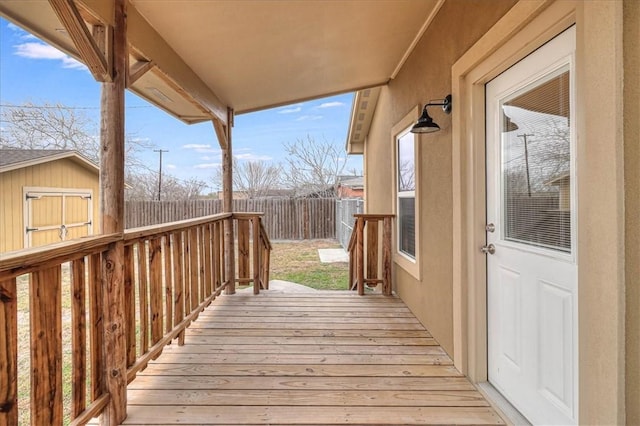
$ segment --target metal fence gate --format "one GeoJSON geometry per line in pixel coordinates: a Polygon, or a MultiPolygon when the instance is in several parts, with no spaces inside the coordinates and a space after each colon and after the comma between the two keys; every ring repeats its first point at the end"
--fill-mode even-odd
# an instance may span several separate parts
{"type": "Polygon", "coordinates": [[[336,238],[345,250],[348,248],[349,241],[352,233],[355,222],[354,214],[363,213],[364,209],[364,201],[361,199],[336,199],[336,238]]]}

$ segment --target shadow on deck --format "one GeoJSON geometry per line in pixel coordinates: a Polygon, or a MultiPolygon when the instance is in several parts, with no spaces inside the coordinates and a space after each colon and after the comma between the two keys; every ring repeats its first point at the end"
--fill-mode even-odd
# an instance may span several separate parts
{"type": "Polygon", "coordinates": [[[123,424],[239,424],[244,425],[271,424],[304,425],[363,424],[503,424],[502,420],[470,382],[453,367],[451,360],[399,298],[373,295],[359,297],[349,292],[321,292],[305,294],[262,293],[256,296],[240,292],[235,295],[218,297],[186,331],[186,345],[169,345],[157,360],[151,362],[128,387],[128,417],[123,424]]]}

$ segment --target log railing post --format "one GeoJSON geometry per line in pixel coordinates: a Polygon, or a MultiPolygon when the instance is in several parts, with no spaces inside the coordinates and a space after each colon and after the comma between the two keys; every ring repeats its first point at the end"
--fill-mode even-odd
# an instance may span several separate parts
{"type": "MultiPolygon", "coordinates": [[[[101,106],[101,159],[100,178],[101,184],[100,195],[101,229],[102,233],[122,233],[124,229],[124,157],[125,150],[124,97],[128,57],[126,34],[126,0],[114,0],[113,40],[101,47],[107,57],[112,59],[111,82],[102,83],[101,106]]],[[[123,422],[126,417],[126,392],[127,376],[126,355],[127,345],[125,325],[125,312],[124,265],[124,243],[121,241],[110,245],[102,258],[103,315],[104,337],[104,364],[101,368],[110,402],[100,418],[100,424],[114,426],[123,422]]]]}
{"type": "MultiPolygon", "coordinates": [[[[222,149],[223,187],[223,213],[233,213],[233,172],[232,165],[233,161],[232,150],[232,136],[233,110],[229,108],[228,112],[226,144],[222,149]]],[[[234,220],[232,216],[225,220],[224,231],[224,241],[225,275],[226,279],[229,283],[225,289],[225,293],[230,295],[235,293],[235,268],[234,227],[234,220]]]]}

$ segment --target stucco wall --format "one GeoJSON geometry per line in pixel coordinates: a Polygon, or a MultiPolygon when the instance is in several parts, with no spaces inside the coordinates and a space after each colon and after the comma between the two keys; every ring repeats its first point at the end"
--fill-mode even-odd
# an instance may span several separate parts
{"type": "Polygon", "coordinates": [[[626,0],[624,4],[624,30],[623,37],[625,61],[624,66],[624,94],[625,98],[624,109],[625,171],[626,251],[625,255],[626,269],[626,291],[626,424],[640,424],[640,221],[639,217],[640,207],[640,3],[636,0],[626,0]]]}
{"type": "MultiPolygon", "coordinates": [[[[86,189],[93,189],[93,234],[99,233],[99,177],[97,173],[79,165],[70,159],[63,159],[11,171],[0,174],[0,236],[0,252],[4,252],[22,249],[24,240],[23,231],[25,226],[23,214],[23,187],[40,187],[86,189]]],[[[47,212],[52,215],[59,215],[59,212],[47,212]]]]}
{"type": "MultiPolygon", "coordinates": [[[[394,205],[392,181],[388,178],[393,175],[393,145],[391,128],[417,105],[421,106],[430,99],[442,98],[451,92],[451,65],[515,4],[514,0],[491,1],[491,8],[483,0],[469,0],[462,2],[445,2],[441,9],[396,78],[382,89],[365,148],[367,200],[366,210],[370,213],[391,213],[394,205]]],[[[395,289],[418,318],[449,353],[453,355],[452,286],[452,227],[451,118],[434,108],[432,116],[441,127],[441,132],[420,136],[417,150],[420,179],[417,196],[420,204],[419,220],[421,225],[419,240],[421,280],[417,280],[395,264],[395,289]]],[[[454,98],[453,103],[454,114],[456,106],[454,98]]]]}

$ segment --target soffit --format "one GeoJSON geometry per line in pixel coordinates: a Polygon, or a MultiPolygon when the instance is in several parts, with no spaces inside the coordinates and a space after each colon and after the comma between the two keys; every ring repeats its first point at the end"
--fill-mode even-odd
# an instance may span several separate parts
{"type": "Polygon", "coordinates": [[[418,35],[438,1],[433,0],[286,1],[182,0],[131,0],[137,10],[222,101],[241,113],[386,83],[418,35]]]}
{"type": "MultiPolygon", "coordinates": [[[[365,0],[341,1],[319,0],[294,1],[232,0],[130,0],[128,29],[132,64],[136,61],[151,61],[154,65],[153,74],[134,82],[130,89],[187,123],[210,119],[213,106],[227,105],[242,113],[385,84],[393,77],[444,0],[365,0]]],[[[0,0],[0,14],[78,59],[76,50],[46,0],[0,0]]],[[[79,5],[88,23],[100,21],[108,23],[109,0],[80,0],[79,5]]]]}

